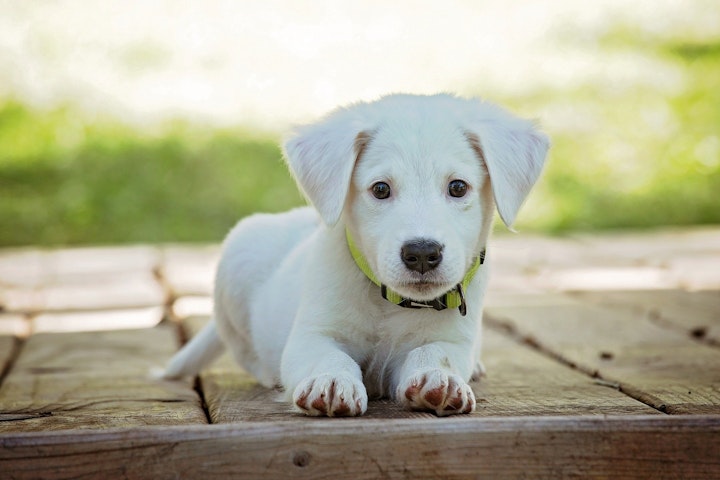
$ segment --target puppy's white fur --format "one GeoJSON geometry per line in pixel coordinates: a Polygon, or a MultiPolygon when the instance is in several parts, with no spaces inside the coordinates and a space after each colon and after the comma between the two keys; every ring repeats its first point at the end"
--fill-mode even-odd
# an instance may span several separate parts
{"type": "Polygon", "coordinates": [[[345,239],[348,230],[379,281],[405,297],[424,302],[438,297],[462,281],[477,255],[485,248],[495,207],[506,224],[511,226],[520,207],[541,172],[549,140],[528,121],[520,119],[491,104],[444,95],[427,96],[391,95],[371,103],[359,103],[332,113],[318,123],[299,128],[285,143],[286,160],[302,191],[314,206],[274,215],[256,215],[240,221],[226,239],[216,279],[214,320],[172,359],[164,376],[172,378],[195,374],[220,352],[222,343],[231,350],[236,360],[265,386],[282,386],[297,408],[310,415],[359,415],[366,411],[368,397],[389,396],[408,408],[434,411],[439,415],[471,412],[476,402],[467,382],[480,371],[480,320],[492,251],[466,290],[467,317],[457,310],[405,309],[381,298],[380,291],[355,264],[345,239]],[[399,254],[404,244],[415,239],[428,239],[442,245],[442,262],[424,275],[407,267],[399,254]],[[469,187],[462,198],[449,195],[448,184],[462,179],[469,187]],[[379,181],[390,185],[391,195],[383,200],[372,195],[372,186],[379,181]]]}

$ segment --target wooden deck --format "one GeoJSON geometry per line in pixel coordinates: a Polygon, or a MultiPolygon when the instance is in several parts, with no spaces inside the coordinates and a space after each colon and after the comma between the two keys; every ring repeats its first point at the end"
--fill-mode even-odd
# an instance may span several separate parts
{"type": "Polygon", "coordinates": [[[495,260],[484,322],[486,378],[474,385],[479,408],[473,415],[451,418],[402,411],[387,401],[371,401],[366,417],[350,419],[312,419],[295,414],[274,392],[261,388],[226,357],[194,382],[163,382],[149,375],[208,319],[213,269],[219,252],[217,246],[180,246],[0,251],[0,478],[310,478],[314,479],[419,478],[720,478],[720,228],[706,228],[637,234],[591,235],[552,239],[523,234],[496,237],[488,251],[495,260]]]}

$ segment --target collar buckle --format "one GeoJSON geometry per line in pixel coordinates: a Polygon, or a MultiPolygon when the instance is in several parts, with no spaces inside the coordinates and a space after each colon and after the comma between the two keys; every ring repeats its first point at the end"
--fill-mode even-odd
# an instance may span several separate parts
{"type": "Polygon", "coordinates": [[[461,283],[458,283],[454,289],[438,298],[428,301],[418,301],[407,298],[403,298],[397,303],[388,298],[388,293],[386,285],[382,284],[381,287],[381,294],[383,299],[390,301],[401,307],[417,309],[426,308],[432,308],[437,311],[441,311],[448,308],[448,294],[456,293],[459,299],[458,310],[462,316],[466,316],[467,312],[467,307],[464,294],[464,291],[461,283]]]}
{"type": "Polygon", "coordinates": [[[366,276],[370,281],[381,288],[381,292],[382,298],[396,305],[406,308],[420,309],[421,308],[432,308],[438,311],[444,310],[450,308],[457,308],[462,316],[467,315],[467,308],[464,290],[469,284],[482,264],[484,264],[486,253],[485,249],[481,250],[475,259],[473,264],[466,274],[463,280],[452,289],[441,296],[435,299],[428,301],[417,301],[400,296],[399,294],[389,289],[376,278],[366,260],[355,244],[350,234],[349,230],[346,229],[346,235],[348,247],[351,255],[357,266],[366,276]]]}
{"type": "Polygon", "coordinates": [[[458,296],[460,300],[460,304],[458,307],[461,316],[466,316],[467,312],[467,307],[465,299],[464,290],[462,284],[463,283],[458,283],[456,287],[456,289],[458,296]]]}

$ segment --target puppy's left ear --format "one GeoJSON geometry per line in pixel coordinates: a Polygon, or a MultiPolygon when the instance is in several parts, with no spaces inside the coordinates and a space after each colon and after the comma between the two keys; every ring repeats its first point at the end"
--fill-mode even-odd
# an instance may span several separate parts
{"type": "Polygon", "coordinates": [[[497,208],[501,218],[508,227],[512,226],[519,210],[540,175],[550,143],[548,137],[537,129],[533,122],[515,117],[498,107],[481,103],[482,117],[476,117],[466,134],[473,148],[484,162],[488,171],[497,208]]]}
{"type": "Polygon", "coordinates": [[[306,197],[318,211],[324,222],[330,226],[337,223],[343,211],[355,163],[371,137],[363,130],[363,122],[353,113],[352,108],[347,110],[338,110],[318,123],[297,128],[284,144],[284,155],[298,185],[306,197]]]}

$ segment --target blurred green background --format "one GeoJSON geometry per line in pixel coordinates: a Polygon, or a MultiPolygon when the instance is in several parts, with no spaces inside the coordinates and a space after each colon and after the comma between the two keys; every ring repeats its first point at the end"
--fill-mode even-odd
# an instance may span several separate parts
{"type": "Polygon", "coordinates": [[[242,131],[205,128],[177,123],[160,128],[152,134],[108,121],[88,125],[75,117],[71,107],[40,113],[14,102],[7,102],[0,110],[0,245],[35,244],[50,245],[124,243],[128,242],[219,241],[239,218],[256,211],[279,211],[303,202],[282,161],[276,138],[242,131]]]}
{"type": "Polygon", "coordinates": [[[670,95],[661,87],[653,88],[651,83],[620,88],[601,82],[591,82],[572,89],[541,91],[527,98],[506,100],[511,104],[530,106],[552,118],[571,111],[570,121],[550,130],[553,145],[546,174],[527,206],[521,224],[540,231],[558,233],[576,230],[642,228],[720,223],[720,30],[716,38],[700,39],[679,34],[669,37],[643,35],[624,27],[618,27],[599,39],[599,49],[638,53],[638,58],[650,59],[658,65],[676,69],[681,79],[681,86],[670,95]]]}
{"type": "MultiPolygon", "coordinates": [[[[71,102],[49,107],[32,105],[7,92],[0,96],[0,246],[94,244],[137,242],[218,242],[239,218],[256,211],[279,211],[303,203],[281,159],[278,145],[282,129],[259,131],[245,126],[212,126],[188,117],[140,125],[112,115],[91,115],[71,102]]],[[[559,234],[581,230],[631,228],[720,223],[720,36],[697,35],[690,27],[670,32],[642,30],[620,22],[590,37],[572,29],[560,33],[569,44],[586,42],[593,51],[627,55],[629,64],[642,59],[652,66],[642,71],[651,76],[654,68],[673,72],[673,87],[651,81],[617,83],[606,77],[593,77],[568,85],[542,85],[517,91],[476,91],[471,85],[464,93],[477,94],[502,104],[524,116],[537,117],[554,142],[545,174],[526,204],[516,227],[520,230],[559,234]]]]}

